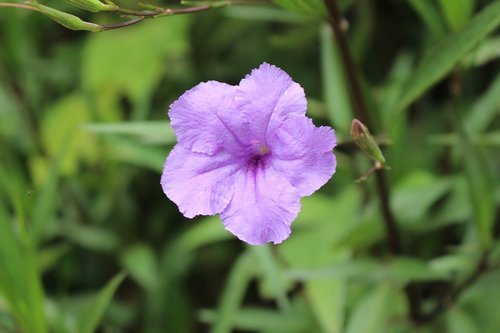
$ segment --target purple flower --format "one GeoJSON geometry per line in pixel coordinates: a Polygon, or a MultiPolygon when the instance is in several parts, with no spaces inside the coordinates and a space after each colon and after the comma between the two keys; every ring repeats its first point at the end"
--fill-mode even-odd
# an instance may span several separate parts
{"type": "Polygon", "coordinates": [[[299,212],[301,197],[310,195],[327,182],[335,172],[336,160],[332,150],[336,143],[334,131],[328,127],[317,127],[305,115],[307,104],[303,89],[283,71],[275,66],[264,63],[243,79],[237,87],[215,81],[201,83],[185,93],[169,107],[171,124],[177,135],[178,142],[166,160],[161,180],[162,189],[168,197],[176,203],[183,215],[189,218],[199,215],[213,215],[219,213],[226,229],[249,244],[280,243],[291,234],[291,224],[299,212]]]}

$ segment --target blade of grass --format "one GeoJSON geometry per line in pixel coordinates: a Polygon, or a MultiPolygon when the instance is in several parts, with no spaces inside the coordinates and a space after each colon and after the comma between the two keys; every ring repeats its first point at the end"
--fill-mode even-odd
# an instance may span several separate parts
{"type": "Polygon", "coordinates": [[[324,24],[321,28],[320,34],[321,48],[321,60],[323,88],[323,93],[324,94],[330,121],[338,131],[345,134],[349,133],[353,113],[351,107],[349,94],[347,90],[344,70],[341,63],[339,53],[336,44],[333,43],[333,33],[328,25],[324,24]]]}
{"type": "Polygon", "coordinates": [[[24,332],[37,333],[47,333],[47,327],[44,314],[44,295],[38,271],[38,268],[31,241],[21,230],[15,231],[3,205],[0,205],[0,290],[4,296],[19,325],[24,332]]]}
{"type": "Polygon", "coordinates": [[[103,289],[97,293],[97,294],[87,305],[78,318],[79,333],[94,333],[98,327],[99,323],[104,315],[107,308],[111,302],[115,292],[126,276],[126,273],[118,273],[113,279],[109,281],[103,289]]]}
{"type": "Polygon", "coordinates": [[[479,146],[472,145],[470,139],[464,130],[460,130],[459,134],[462,151],[462,157],[466,175],[469,185],[470,193],[474,216],[474,222],[476,226],[481,243],[484,248],[488,248],[491,244],[493,237],[492,232],[495,214],[494,188],[493,187],[494,181],[485,159],[485,157],[479,146]]]}
{"type": "Polygon", "coordinates": [[[496,79],[492,82],[485,93],[478,99],[464,118],[463,124],[467,133],[474,134],[484,132],[491,123],[496,115],[500,114],[500,100],[498,97],[500,94],[500,75],[497,75],[496,79]]]}
{"type": "Polygon", "coordinates": [[[212,333],[231,333],[234,319],[239,310],[240,304],[243,298],[248,285],[251,279],[255,275],[254,266],[255,264],[254,259],[250,252],[246,251],[240,256],[235,263],[227,281],[226,286],[221,299],[214,325],[211,330],[212,333]]]}
{"type": "Polygon", "coordinates": [[[281,310],[285,312],[290,311],[290,304],[286,294],[286,288],[283,283],[282,275],[280,269],[277,265],[270,248],[268,244],[261,246],[255,246],[251,247],[252,252],[255,254],[256,258],[260,265],[262,269],[263,275],[269,283],[275,294],[276,299],[279,306],[281,310]]]}
{"type": "Polygon", "coordinates": [[[456,30],[460,29],[470,18],[473,12],[475,5],[476,0],[456,0],[452,1],[446,0],[439,0],[438,2],[441,8],[442,13],[445,18],[447,23],[451,29],[456,30]]]}
{"type": "Polygon", "coordinates": [[[438,81],[451,71],[458,62],[483,39],[490,33],[496,29],[500,23],[500,2],[497,1],[492,3],[485,8],[478,14],[461,30],[438,41],[422,60],[420,64],[415,70],[415,74],[411,76],[405,87],[404,92],[395,111],[397,112],[405,109],[438,81]]]}
{"type": "Polygon", "coordinates": [[[433,2],[429,1],[415,0],[409,0],[408,3],[415,11],[419,16],[426,26],[429,31],[436,37],[442,37],[445,31],[444,23],[439,13],[438,9],[433,2]]]}
{"type": "Polygon", "coordinates": [[[102,124],[96,123],[92,123],[84,125],[84,128],[92,132],[104,135],[120,135],[127,136],[138,139],[144,143],[153,144],[175,144],[175,134],[168,121],[142,121],[140,122],[107,123],[102,124]]]}

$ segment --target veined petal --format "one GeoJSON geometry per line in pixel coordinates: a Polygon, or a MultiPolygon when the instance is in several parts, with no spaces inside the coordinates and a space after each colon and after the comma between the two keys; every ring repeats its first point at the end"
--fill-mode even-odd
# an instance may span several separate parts
{"type": "Polygon", "coordinates": [[[336,167],[336,160],[332,150],[336,144],[335,132],[330,127],[317,127],[313,124],[311,119],[304,116],[295,116],[287,119],[282,125],[273,135],[270,144],[272,152],[272,158],[269,159],[270,167],[283,176],[295,187],[297,188],[301,196],[305,196],[310,195],[326,183],[331,178],[335,171],[336,167]]]}
{"type": "Polygon", "coordinates": [[[176,133],[178,141],[186,147],[195,152],[201,152],[211,155],[223,148],[239,148],[239,140],[237,136],[239,126],[240,118],[235,110],[234,99],[236,92],[236,87],[215,81],[210,81],[199,84],[186,92],[170,106],[169,113],[171,124],[176,133]]]}
{"type": "Polygon", "coordinates": [[[253,139],[266,142],[268,134],[273,132],[288,115],[293,114],[305,115],[307,104],[304,92],[301,86],[293,81],[289,75],[282,70],[275,66],[264,63],[257,69],[255,69],[241,81],[237,90],[235,101],[237,107],[241,114],[242,119],[248,128],[249,133],[253,139]]]}
{"type": "Polygon", "coordinates": [[[271,242],[277,244],[288,238],[291,232],[291,224],[296,217],[300,209],[300,197],[296,189],[285,179],[271,170],[260,166],[239,171],[235,178],[235,186],[234,195],[229,205],[221,214],[221,218],[226,229],[247,243],[255,245],[271,242]]]}
{"type": "Polygon", "coordinates": [[[233,196],[234,188],[233,184],[235,173],[241,166],[229,153],[221,151],[211,156],[206,154],[193,152],[178,143],[171,152],[166,160],[161,180],[161,184],[164,192],[172,201],[176,203],[183,215],[189,218],[192,218],[197,215],[213,215],[222,211],[228,204],[233,196]]]}

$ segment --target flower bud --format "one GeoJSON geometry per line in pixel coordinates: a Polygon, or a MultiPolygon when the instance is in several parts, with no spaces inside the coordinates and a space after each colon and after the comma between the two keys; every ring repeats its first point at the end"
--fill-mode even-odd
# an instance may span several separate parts
{"type": "Polygon", "coordinates": [[[357,146],[363,150],[371,159],[384,165],[385,163],[385,159],[379,147],[376,143],[373,137],[370,133],[368,129],[363,123],[356,119],[353,119],[351,129],[351,135],[353,139],[357,146]]]}
{"type": "Polygon", "coordinates": [[[88,31],[97,32],[104,30],[100,25],[89,22],[83,21],[78,17],[68,13],[60,11],[50,7],[44,6],[34,1],[29,3],[30,5],[38,9],[38,11],[67,28],[73,30],[84,30],[88,31]]]}
{"type": "Polygon", "coordinates": [[[113,11],[118,9],[118,7],[114,4],[110,2],[109,4],[105,4],[98,0],[64,0],[67,2],[73,5],[88,11],[94,12],[105,11],[113,11]]]}

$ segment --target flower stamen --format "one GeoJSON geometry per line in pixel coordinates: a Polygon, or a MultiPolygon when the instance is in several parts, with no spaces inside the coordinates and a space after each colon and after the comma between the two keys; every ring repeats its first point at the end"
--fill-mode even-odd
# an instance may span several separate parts
{"type": "Polygon", "coordinates": [[[252,144],[253,152],[260,156],[262,156],[266,155],[270,153],[270,150],[268,146],[264,143],[258,140],[255,140],[251,142],[252,144]]]}

